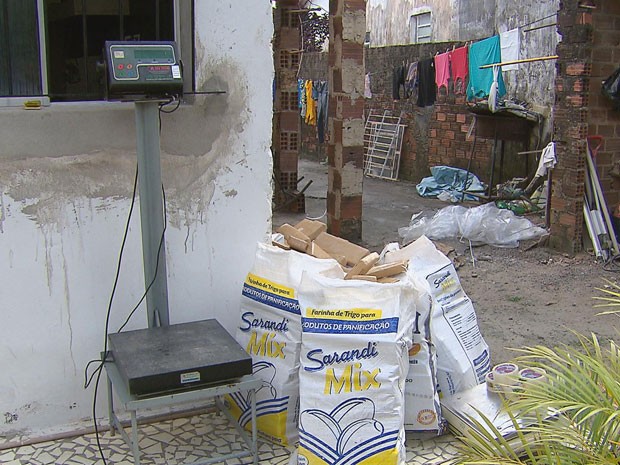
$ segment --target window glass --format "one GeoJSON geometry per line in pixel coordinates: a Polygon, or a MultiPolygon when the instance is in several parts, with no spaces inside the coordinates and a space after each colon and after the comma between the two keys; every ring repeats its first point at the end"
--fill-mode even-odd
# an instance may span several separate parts
{"type": "Polygon", "coordinates": [[[419,13],[421,14],[412,15],[410,18],[410,37],[412,43],[421,43],[430,42],[431,40],[432,27],[431,26],[431,12],[419,13]]]}
{"type": "Polygon", "coordinates": [[[103,100],[104,92],[103,75],[97,70],[97,63],[101,61],[103,48],[105,40],[174,40],[174,27],[173,0],[45,0],[45,20],[47,33],[46,40],[49,94],[52,101],[103,100]]]}
{"type": "Polygon", "coordinates": [[[20,0],[1,0],[0,5],[0,97],[14,97],[41,95],[40,62],[36,2],[20,0]]]}

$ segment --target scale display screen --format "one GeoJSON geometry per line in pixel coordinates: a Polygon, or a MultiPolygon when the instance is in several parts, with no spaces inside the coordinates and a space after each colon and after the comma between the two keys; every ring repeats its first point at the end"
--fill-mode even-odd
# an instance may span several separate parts
{"type": "Polygon", "coordinates": [[[179,97],[183,91],[182,67],[175,42],[167,41],[151,41],[147,42],[133,41],[108,41],[105,45],[106,72],[107,82],[106,88],[108,100],[134,100],[161,98],[179,97]]]}
{"type": "Polygon", "coordinates": [[[147,59],[173,59],[174,55],[173,51],[171,47],[160,48],[154,47],[149,48],[134,48],[134,58],[138,60],[147,59]]]}

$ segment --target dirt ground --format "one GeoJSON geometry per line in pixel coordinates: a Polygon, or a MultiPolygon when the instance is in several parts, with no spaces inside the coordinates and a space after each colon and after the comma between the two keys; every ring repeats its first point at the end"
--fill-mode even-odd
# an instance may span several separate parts
{"type": "MultiPolygon", "coordinates": [[[[518,248],[506,249],[483,245],[469,250],[469,244],[454,239],[441,241],[454,251],[448,254],[458,266],[457,271],[464,290],[472,300],[483,336],[490,347],[493,364],[506,361],[516,354],[509,348],[536,345],[556,346],[563,343],[575,344],[576,339],[572,331],[588,334],[593,331],[601,338],[619,340],[620,320],[615,315],[597,316],[604,309],[596,308],[593,296],[602,294],[596,288],[605,286],[603,278],[613,281],[620,280],[620,266],[609,272],[602,263],[586,252],[571,256],[543,247],[531,247],[535,242],[522,242],[518,248]]],[[[380,251],[388,242],[399,242],[398,228],[408,226],[412,214],[422,211],[433,212],[450,204],[434,199],[423,199],[417,194],[414,184],[364,178],[362,244],[371,250],[380,251]]],[[[327,167],[315,161],[300,160],[299,173],[303,177],[301,188],[311,179],[312,183],[306,190],[306,213],[293,213],[274,211],[273,222],[274,229],[284,223],[293,224],[307,216],[325,221],[325,203],[327,188],[327,167]]],[[[541,217],[529,217],[534,223],[545,223],[541,217]]]]}

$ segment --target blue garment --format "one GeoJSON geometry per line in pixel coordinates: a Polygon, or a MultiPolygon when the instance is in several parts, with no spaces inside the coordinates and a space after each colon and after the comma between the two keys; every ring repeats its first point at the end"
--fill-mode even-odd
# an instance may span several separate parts
{"type": "MultiPolygon", "coordinates": [[[[472,44],[469,48],[469,83],[467,89],[467,99],[471,101],[477,98],[484,98],[488,96],[493,82],[493,67],[479,69],[480,66],[501,62],[501,56],[500,37],[498,35],[482,40],[472,44]]],[[[505,95],[506,91],[501,71],[499,73],[497,91],[497,98],[505,95]]]]}
{"type": "Polygon", "coordinates": [[[300,79],[297,80],[298,101],[298,108],[301,109],[303,105],[303,102],[302,97],[305,92],[304,82],[306,82],[304,80],[300,79]]]}
{"type": "Polygon", "coordinates": [[[328,116],[328,99],[329,95],[328,90],[328,83],[325,81],[314,81],[313,86],[313,98],[316,94],[317,106],[317,121],[318,139],[319,143],[324,143],[327,130],[328,116]]]}

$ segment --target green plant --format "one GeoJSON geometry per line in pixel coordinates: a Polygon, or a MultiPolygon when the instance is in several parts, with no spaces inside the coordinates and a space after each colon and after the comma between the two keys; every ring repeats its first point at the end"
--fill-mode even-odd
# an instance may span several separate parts
{"type": "MultiPolygon", "coordinates": [[[[539,346],[518,349],[519,355],[515,360],[516,364],[544,369],[548,375],[548,382],[542,383],[527,382],[522,384],[519,396],[505,403],[505,408],[510,417],[517,436],[508,442],[494,426],[492,420],[482,416],[480,421],[470,418],[475,427],[461,437],[460,456],[455,462],[462,464],[494,465],[498,464],[557,465],[620,465],[620,347],[613,341],[602,344],[594,333],[589,337],[577,334],[579,345],[575,347],[566,345],[558,348],[539,346]]],[[[609,288],[598,289],[606,295],[594,297],[602,302],[596,307],[607,307],[620,306],[620,287],[608,281],[609,288]]],[[[618,309],[601,313],[620,315],[618,309]]]]}

